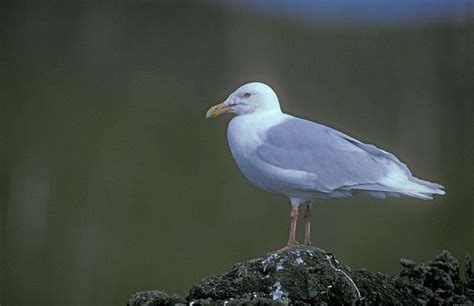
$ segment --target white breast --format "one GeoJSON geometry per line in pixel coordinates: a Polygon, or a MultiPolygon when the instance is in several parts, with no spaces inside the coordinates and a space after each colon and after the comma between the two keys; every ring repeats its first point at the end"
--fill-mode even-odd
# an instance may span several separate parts
{"type": "MultiPolygon", "coordinates": [[[[277,168],[262,161],[256,153],[256,149],[262,142],[261,135],[269,128],[277,124],[286,119],[289,115],[279,113],[273,114],[254,114],[234,117],[229,124],[227,133],[229,145],[233,156],[238,166],[243,173],[252,183],[266,191],[283,194],[289,196],[295,196],[295,182],[301,187],[301,184],[306,181],[310,184],[314,183],[315,176],[301,171],[277,168]]],[[[312,187],[308,184],[308,188],[312,187]]]]}
{"type": "Polygon", "coordinates": [[[233,155],[237,163],[245,162],[246,159],[251,158],[252,154],[261,143],[261,139],[259,135],[271,127],[279,123],[288,116],[280,112],[273,112],[271,113],[256,113],[238,116],[234,117],[230,122],[228,127],[227,134],[229,145],[233,155]]]}

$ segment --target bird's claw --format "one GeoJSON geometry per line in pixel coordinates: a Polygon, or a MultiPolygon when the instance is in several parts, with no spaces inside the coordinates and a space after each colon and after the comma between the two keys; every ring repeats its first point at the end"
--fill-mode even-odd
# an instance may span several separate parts
{"type": "Polygon", "coordinates": [[[299,245],[299,242],[295,241],[291,243],[289,243],[285,246],[281,248],[276,250],[276,251],[273,252],[275,253],[281,253],[285,252],[298,245],[299,245]]]}
{"type": "Polygon", "coordinates": [[[277,254],[283,253],[289,250],[293,247],[295,246],[293,245],[287,245],[283,247],[273,252],[275,253],[279,253],[277,254]]]}

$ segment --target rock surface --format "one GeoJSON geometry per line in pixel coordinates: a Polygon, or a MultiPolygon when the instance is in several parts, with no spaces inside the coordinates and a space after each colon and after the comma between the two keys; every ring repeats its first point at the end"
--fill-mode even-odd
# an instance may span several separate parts
{"type": "Polygon", "coordinates": [[[407,259],[401,259],[402,270],[399,275],[393,276],[370,272],[366,270],[353,270],[337,261],[332,254],[313,247],[296,247],[282,254],[271,253],[259,258],[236,264],[227,272],[221,275],[208,277],[193,286],[186,300],[177,294],[169,295],[158,290],[134,293],[129,300],[127,305],[176,305],[180,304],[207,305],[239,305],[243,304],[264,305],[281,305],[285,304],[302,305],[314,304],[323,305],[341,304],[372,305],[451,305],[455,304],[474,305],[474,276],[471,259],[467,258],[465,281],[461,280],[458,261],[445,250],[431,261],[419,264],[407,259]]]}

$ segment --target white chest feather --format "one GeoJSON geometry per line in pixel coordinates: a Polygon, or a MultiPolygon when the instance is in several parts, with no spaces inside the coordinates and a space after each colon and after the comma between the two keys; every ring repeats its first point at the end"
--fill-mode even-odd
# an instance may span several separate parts
{"type": "Polygon", "coordinates": [[[229,145],[235,160],[236,160],[240,168],[240,163],[245,162],[246,159],[252,158],[252,154],[261,143],[261,139],[259,135],[264,132],[269,128],[279,123],[286,118],[286,115],[279,112],[268,114],[252,114],[234,117],[229,124],[227,134],[229,145]]]}
{"type": "Polygon", "coordinates": [[[228,139],[230,148],[235,161],[245,176],[253,183],[264,190],[277,193],[289,195],[294,180],[299,182],[308,175],[300,171],[280,169],[272,166],[262,161],[257,154],[257,149],[262,143],[262,135],[268,129],[286,119],[289,116],[281,113],[277,113],[269,116],[263,116],[255,114],[247,116],[239,116],[234,118],[230,123],[228,129],[228,139]]]}

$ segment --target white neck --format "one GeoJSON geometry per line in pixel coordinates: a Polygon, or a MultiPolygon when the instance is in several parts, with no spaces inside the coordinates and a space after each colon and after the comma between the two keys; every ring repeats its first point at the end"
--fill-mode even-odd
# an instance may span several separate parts
{"type": "Polygon", "coordinates": [[[245,130],[250,129],[256,132],[260,132],[265,130],[277,124],[289,116],[283,113],[282,113],[281,109],[277,109],[267,110],[262,110],[234,117],[229,124],[239,126],[239,128],[245,130]]]}

